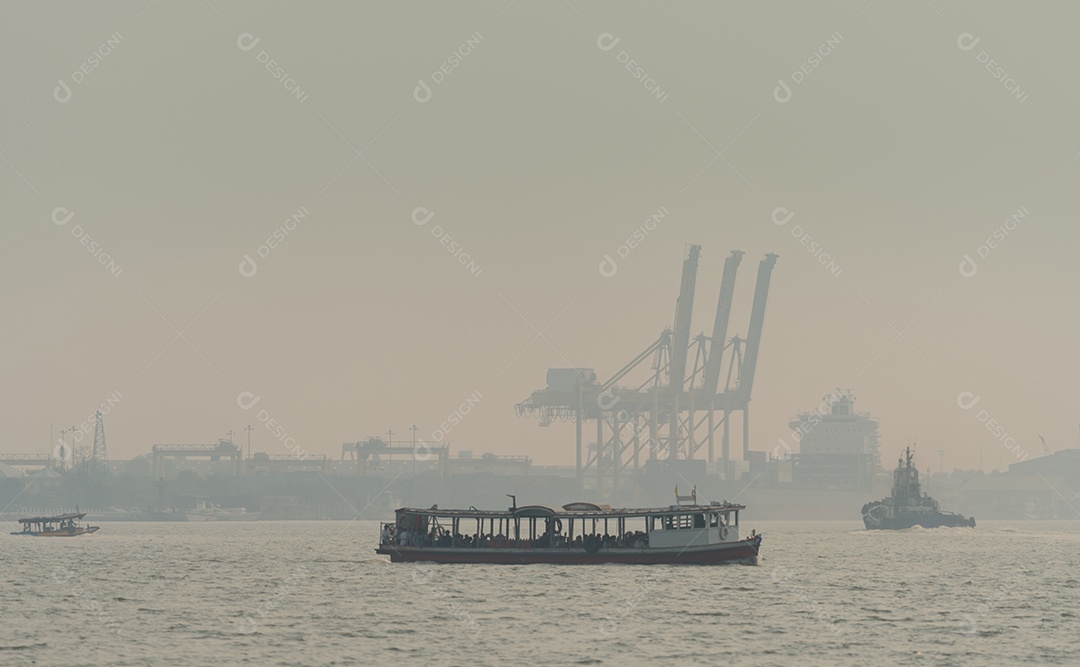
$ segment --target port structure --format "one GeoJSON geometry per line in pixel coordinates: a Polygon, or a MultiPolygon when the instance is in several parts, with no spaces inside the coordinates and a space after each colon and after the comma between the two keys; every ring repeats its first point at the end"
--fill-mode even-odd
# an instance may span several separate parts
{"type": "Polygon", "coordinates": [[[245,470],[248,474],[289,472],[302,471],[317,472],[325,474],[330,472],[330,460],[327,456],[310,454],[298,455],[272,455],[262,452],[256,452],[254,456],[245,461],[245,470]]]}
{"type": "Polygon", "coordinates": [[[491,453],[485,453],[478,457],[462,457],[459,451],[459,457],[447,460],[447,467],[449,474],[464,472],[493,472],[497,470],[522,474],[529,474],[532,463],[531,457],[523,455],[498,455],[491,453]]]}
{"type": "Polygon", "coordinates": [[[734,412],[742,412],[743,460],[749,460],[749,406],[759,353],[771,277],[778,255],[769,253],[760,261],[746,337],[727,337],[738,268],[744,253],[736,249],[725,259],[712,335],[700,334],[691,339],[691,322],[700,246],[690,245],[684,259],[673,328],[663,329],[659,337],[605,381],[598,383],[596,373],[589,368],[548,369],[548,385],[515,406],[518,415],[538,418],[541,426],[548,426],[555,420],[576,422],[576,474],[583,489],[585,477],[595,474],[597,495],[618,498],[620,479],[628,468],[639,471],[643,461],[694,460],[702,447],[707,447],[707,461],[716,462],[723,478],[730,477],[730,423],[734,412]],[[596,422],[596,441],[584,451],[585,423],[596,422]],[[722,457],[717,460],[715,448],[718,431],[722,457]]]}
{"type": "Polygon", "coordinates": [[[52,457],[48,454],[34,453],[23,454],[15,453],[5,453],[0,455],[0,462],[12,466],[51,468],[54,461],[52,457]]]}
{"type": "Polygon", "coordinates": [[[417,463],[435,462],[440,476],[444,477],[461,472],[489,472],[497,470],[529,474],[533,460],[527,456],[505,456],[486,453],[478,457],[473,457],[470,452],[459,452],[458,458],[450,458],[449,443],[430,443],[422,441],[401,441],[385,440],[378,436],[372,436],[362,441],[342,443],[341,461],[355,461],[357,474],[366,475],[372,470],[381,469],[384,465],[388,468],[395,454],[407,462],[412,462],[414,475],[417,463]]]}
{"type": "Polygon", "coordinates": [[[342,443],[341,460],[355,460],[357,465],[357,474],[366,475],[370,466],[379,467],[384,456],[389,464],[394,454],[403,455],[412,462],[415,470],[416,462],[426,462],[436,457],[440,474],[445,477],[448,473],[449,449],[448,444],[433,444],[422,442],[384,440],[376,435],[361,441],[342,443]]]}
{"type": "Polygon", "coordinates": [[[165,475],[165,459],[170,458],[180,459],[193,458],[208,458],[212,461],[219,461],[223,459],[228,459],[233,463],[233,474],[240,474],[243,460],[241,448],[228,440],[219,440],[216,445],[198,444],[155,444],[152,448],[152,461],[154,478],[163,479],[165,475]]]}

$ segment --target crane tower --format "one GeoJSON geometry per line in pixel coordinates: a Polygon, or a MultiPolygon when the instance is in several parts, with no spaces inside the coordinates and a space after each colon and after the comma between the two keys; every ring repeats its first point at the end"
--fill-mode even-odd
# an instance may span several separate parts
{"type": "Polygon", "coordinates": [[[744,253],[736,249],[725,259],[712,335],[699,334],[691,339],[691,321],[700,245],[690,245],[684,259],[674,324],[604,382],[599,382],[593,369],[584,368],[549,368],[547,388],[536,391],[515,407],[520,416],[538,417],[542,427],[557,419],[576,422],[576,473],[583,486],[586,475],[595,474],[598,495],[618,496],[620,479],[630,467],[639,471],[642,457],[654,462],[698,458],[701,447],[707,447],[707,459],[727,478],[730,468],[729,424],[732,412],[743,412],[743,458],[749,459],[749,405],[760,348],[768,291],[777,255],[769,253],[760,262],[746,338],[727,337],[737,272],[744,253]],[[584,434],[585,422],[596,422],[596,441],[585,450],[584,434]],[[719,431],[722,457],[715,458],[715,439],[719,431]],[[690,358],[695,360],[687,373],[690,358]],[[726,380],[721,390],[720,377],[726,380]]]}

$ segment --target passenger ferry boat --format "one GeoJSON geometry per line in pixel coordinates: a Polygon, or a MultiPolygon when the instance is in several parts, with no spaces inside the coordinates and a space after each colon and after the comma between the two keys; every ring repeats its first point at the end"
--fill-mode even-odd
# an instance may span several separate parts
{"type": "Polygon", "coordinates": [[[19,535],[53,537],[68,537],[94,533],[99,530],[99,526],[81,526],[76,523],[87,515],[85,513],[78,512],[45,517],[22,518],[17,520],[23,525],[23,530],[10,533],[14,535],[19,535]]]}
{"type": "Polygon", "coordinates": [[[409,508],[397,509],[395,523],[381,523],[380,543],[375,553],[389,556],[392,562],[523,564],[589,564],[612,563],[643,564],[715,564],[729,562],[756,563],[762,537],[753,530],[747,538],[740,537],[739,513],[746,506],[728,503],[697,504],[696,495],[677,496],[678,504],[664,508],[626,509],[585,502],[570,503],[559,508],[542,505],[517,506],[516,497],[512,507],[503,511],[409,508]]]}

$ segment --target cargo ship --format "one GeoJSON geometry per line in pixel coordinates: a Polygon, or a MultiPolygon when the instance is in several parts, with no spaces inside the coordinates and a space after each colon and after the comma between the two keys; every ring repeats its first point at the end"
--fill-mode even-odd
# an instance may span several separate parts
{"type": "Polygon", "coordinates": [[[381,524],[380,541],[376,553],[388,556],[392,562],[473,563],[504,564],[683,564],[756,563],[762,538],[755,530],[745,537],[740,535],[739,514],[746,506],[723,502],[697,504],[696,493],[683,497],[676,494],[678,504],[660,508],[626,509],[588,502],[576,502],[557,507],[542,505],[513,506],[505,510],[401,508],[395,511],[396,521],[381,524]]]}
{"type": "Polygon", "coordinates": [[[895,471],[891,496],[882,500],[866,503],[861,510],[866,529],[907,529],[917,525],[925,528],[948,527],[975,527],[975,519],[951,512],[942,512],[938,502],[921,491],[918,471],[913,464],[913,455],[910,447],[905,450],[905,456],[900,458],[895,471]]]}

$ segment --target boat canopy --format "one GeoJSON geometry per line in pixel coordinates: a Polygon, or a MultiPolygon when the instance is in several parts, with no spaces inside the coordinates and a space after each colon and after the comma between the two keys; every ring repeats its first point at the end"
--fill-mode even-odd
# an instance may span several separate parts
{"type": "Polygon", "coordinates": [[[591,511],[596,512],[609,511],[612,509],[610,505],[580,501],[567,504],[562,506],[563,510],[576,512],[585,511],[591,511]]]}
{"type": "Polygon", "coordinates": [[[560,513],[560,509],[549,506],[543,505],[531,505],[519,507],[512,512],[515,517],[553,517],[560,513]]]}
{"type": "Polygon", "coordinates": [[[81,519],[86,516],[86,513],[71,513],[45,517],[21,518],[18,521],[25,524],[33,523],[54,522],[64,521],[77,519],[81,519]]]}
{"type": "Polygon", "coordinates": [[[398,516],[405,515],[437,517],[484,518],[504,518],[508,517],[527,518],[539,517],[546,518],[599,518],[597,519],[665,515],[678,515],[702,512],[715,512],[728,513],[746,509],[744,505],[728,503],[719,503],[715,501],[707,505],[675,505],[659,508],[615,508],[605,505],[583,502],[571,503],[560,508],[543,505],[531,505],[501,510],[414,508],[400,508],[395,511],[398,516]]]}

